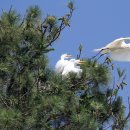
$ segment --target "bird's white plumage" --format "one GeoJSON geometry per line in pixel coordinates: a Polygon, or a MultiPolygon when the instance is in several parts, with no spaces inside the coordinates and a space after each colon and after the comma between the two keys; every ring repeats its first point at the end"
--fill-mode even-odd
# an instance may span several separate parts
{"type": "Polygon", "coordinates": [[[81,73],[82,73],[82,69],[79,68],[81,67],[77,65],[80,64],[80,60],[72,59],[71,59],[68,64],[64,67],[64,69],[62,73],[62,77],[63,75],[64,77],[68,75],[70,73],[74,73],[78,76],[76,77],[80,77],[81,73]]]}
{"type": "Polygon", "coordinates": [[[120,49],[113,51],[112,51],[110,55],[113,60],[118,61],[130,61],[130,48],[126,48],[128,49],[120,49]]]}
{"type": "Polygon", "coordinates": [[[126,45],[125,41],[126,41],[130,40],[130,37],[125,37],[127,38],[119,38],[106,45],[107,46],[97,49],[93,50],[95,51],[99,51],[103,49],[105,50],[106,49],[110,50],[113,49],[117,49],[122,47],[126,45]]]}
{"type": "Polygon", "coordinates": [[[57,73],[62,73],[64,68],[69,62],[68,60],[65,60],[71,57],[72,56],[67,54],[63,54],[62,53],[61,58],[57,63],[56,62],[55,69],[57,73]]]}
{"type": "Polygon", "coordinates": [[[109,53],[112,59],[116,61],[130,61],[130,44],[126,44],[125,40],[126,41],[130,40],[130,37],[125,37],[127,38],[120,38],[115,40],[108,44],[104,47],[97,49],[93,50],[96,51],[101,51],[102,54],[107,53],[109,53]]]}
{"type": "Polygon", "coordinates": [[[106,47],[111,48],[121,47],[125,42],[126,40],[130,40],[130,37],[125,37],[127,38],[119,38],[113,41],[106,46],[106,47]]]}

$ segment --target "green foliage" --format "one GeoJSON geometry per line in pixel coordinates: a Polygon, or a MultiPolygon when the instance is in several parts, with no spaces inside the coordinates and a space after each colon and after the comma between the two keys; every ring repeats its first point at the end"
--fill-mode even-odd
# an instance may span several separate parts
{"type": "Polygon", "coordinates": [[[21,117],[21,113],[14,109],[0,109],[0,129],[12,129],[10,128],[14,129],[18,129],[16,128],[20,126],[20,121],[21,121],[23,120],[19,117],[21,117]]]}
{"type": "Polygon", "coordinates": [[[88,79],[92,79],[94,83],[95,82],[97,84],[106,85],[107,87],[108,82],[109,84],[110,78],[110,70],[108,66],[106,65],[97,63],[94,59],[94,61],[88,60],[87,59],[85,65],[81,66],[83,67],[83,78],[86,77],[88,79]]]}
{"type": "MultiPolygon", "coordinates": [[[[118,69],[119,81],[114,87],[110,87],[111,75],[110,61],[108,62],[100,63],[96,60],[88,59],[84,59],[86,63],[81,66],[83,70],[81,77],[76,77],[75,74],[71,74],[66,78],[64,78],[48,67],[48,59],[46,54],[51,51],[55,51],[52,45],[59,37],[62,31],[68,26],[70,26],[70,20],[74,9],[73,2],[68,2],[69,13],[59,19],[55,16],[49,15],[43,20],[41,18],[42,16],[41,11],[38,6],[31,7],[27,10],[24,18],[22,19],[20,15],[15,12],[12,8],[7,12],[3,12],[0,18],[0,129],[5,130],[49,130],[59,129],[60,130],[95,130],[110,121],[113,125],[117,123],[121,124],[124,119],[124,107],[122,103],[122,99],[118,95],[119,90],[125,86],[125,72],[118,69]]],[[[80,43],[78,56],[76,57],[80,60],[83,47],[80,43]]]]}
{"type": "Polygon", "coordinates": [[[68,3],[68,7],[70,10],[74,10],[74,6],[72,1],[71,1],[68,3]]]}

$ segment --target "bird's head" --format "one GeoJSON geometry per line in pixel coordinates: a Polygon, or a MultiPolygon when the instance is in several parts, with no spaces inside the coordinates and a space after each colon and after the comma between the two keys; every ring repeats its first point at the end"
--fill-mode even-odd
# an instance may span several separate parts
{"type": "Polygon", "coordinates": [[[75,63],[76,64],[80,64],[78,65],[83,64],[86,62],[82,60],[71,59],[70,61],[75,63]]]}
{"type": "Polygon", "coordinates": [[[61,57],[61,59],[70,58],[73,56],[69,54],[62,54],[61,57]]]}
{"type": "Polygon", "coordinates": [[[85,61],[81,60],[80,61],[79,59],[78,64],[82,64],[87,63],[85,61]]]}

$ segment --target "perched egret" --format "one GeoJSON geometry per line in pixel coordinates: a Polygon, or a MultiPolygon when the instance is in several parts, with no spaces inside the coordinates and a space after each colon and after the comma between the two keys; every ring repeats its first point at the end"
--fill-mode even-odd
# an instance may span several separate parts
{"type": "Polygon", "coordinates": [[[61,58],[57,63],[56,62],[55,69],[57,73],[62,73],[64,68],[69,62],[68,60],[65,60],[72,57],[71,55],[67,54],[63,54],[62,53],[61,58]]]}
{"type": "Polygon", "coordinates": [[[84,61],[73,59],[72,58],[66,66],[65,66],[63,71],[62,74],[63,77],[67,76],[69,73],[74,73],[78,76],[76,77],[80,77],[81,73],[82,73],[82,69],[79,68],[81,67],[77,65],[85,63],[84,62],[84,61]]]}
{"type": "Polygon", "coordinates": [[[111,58],[116,61],[130,61],[130,44],[127,44],[124,42],[130,40],[130,37],[125,37],[127,38],[120,38],[115,40],[108,44],[104,47],[97,49],[93,50],[95,51],[98,51],[102,53],[102,54],[109,53],[111,58]]]}

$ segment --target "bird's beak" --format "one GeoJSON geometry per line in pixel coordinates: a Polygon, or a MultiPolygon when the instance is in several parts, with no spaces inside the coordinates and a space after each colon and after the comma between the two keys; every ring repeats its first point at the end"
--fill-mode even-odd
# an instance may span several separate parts
{"type": "Polygon", "coordinates": [[[68,55],[65,57],[70,58],[73,56],[68,54],[68,55]]]}
{"type": "Polygon", "coordinates": [[[79,64],[83,64],[87,62],[85,61],[81,60],[83,61],[79,61],[79,64]]]}

